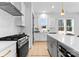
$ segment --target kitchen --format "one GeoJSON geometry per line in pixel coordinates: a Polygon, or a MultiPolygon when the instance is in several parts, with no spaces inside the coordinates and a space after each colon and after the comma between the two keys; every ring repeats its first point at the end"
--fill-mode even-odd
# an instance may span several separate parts
{"type": "Polygon", "coordinates": [[[79,2],[0,2],[0,33],[0,57],[79,57],[79,45],[78,47],[79,39],[79,29],[78,31],[79,25],[78,21],[79,9],[79,2]]]}
{"type": "Polygon", "coordinates": [[[1,54],[0,52],[0,57],[22,57],[27,56],[28,51],[31,46],[31,40],[30,40],[32,35],[31,24],[32,20],[31,22],[31,11],[30,13],[31,9],[31,3],[29,2],[30,3],[26,2],[27,3],[23,2],[0,2],[0,17],[1,15],[0,20],[0,28],[1,26],[0,33],[0,50],[1,54]],[[25,20],[26,19],[28,20],[25,20]]]}

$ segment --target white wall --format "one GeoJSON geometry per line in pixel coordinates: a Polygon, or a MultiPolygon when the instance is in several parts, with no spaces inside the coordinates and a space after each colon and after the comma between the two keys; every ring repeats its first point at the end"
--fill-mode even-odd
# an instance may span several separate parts
{"type": "Polygon", "coordinates": [[[50,31],[51,32],[57,32],[57,21],[56,17],[52,14],[48,14],[48,28],[50,31]]]}
{"type": "MultiPolygon", "coordinates": [[[[51,14],[47,14],[47,18],[48,24],[47,26],[49,30],[49,27],[52,27],[52,31],[56,31],[57,29],[56,30],[57,26],[56,28],[57,24],[55,23],[57,23],[55,15],[51,14]]],[[[39,25],[38,21],[41,14],[37,14],[37,17],[36,15],[34,21],[34,25],[40,26],[39,25]]]]}
{"type": "MultiPolygon", "coordinates": [[[[45,14],[47,15],[47,19],[48,23],[47,28],[50,29],[50,32],[56,32],[57,30],[57,26],[56,28],[57,24],[55,14],[53,17],[53,14],[45,14]]],[[[47,41],[47,35],[46,37],[47,33],[41,32],[43,33],[35,33],[34,40],[37,41],[47,41]]],[[[40,26],[38,20],[39,22],[40,15],[42,14],[37,14],[35,15],[34,24],[35,26],[40,26]]],[[[39,28],[41,27],[37,27],[39,28]]]]}
{"type": "MultiPolygon", "coordinates": [[[[13,16],[7,13],[8,13],[0,9],[0,37],[9,36],[9,35],[14,35],[15,34],[21,33],[22,31],[29,35],[30,37],[29,37],[29,43],[30,45],[29,46],[31,48],[32,47],[32,12],[31,12],[31,3],[30,2],[27,2],[25,3],[25,27],[23,28],[23,27],[18,27],[17,24],[21,23],[19,21],[21,21],[22,20],[21,16],[13,16]]],[[[16,2],[15,4],[17,4],[16,2]]],[[[19,6],[18,9],[19,9],[19,6]]],[[[15,5],[16,6],[16,5],[15,5]]],[[[17,6],[18,6],[18,5],[17,6]]]]}
{"type": "Polygon", "coordinates": [[[37,28],[38,24],[38,15],[35,15],[34,18],[34,24],[37,28]]]}
{"type": "MultiPolygon", "coordinates": [[[[66,13],[64,14],[66,15],[62,16],[58,13],[50,13],[52,14],[47,14],[48,16],[48,27],[52,27],[52,31],[58,32],[57,28],[58,30],[57,25],[57,23],[58,19],[62,18],[66,19],[69,18],[74,19],[74,31],[76,35],[79,35],[79,14],[77,13],[66,13]]],[[[35,21],[35,24],[38,25],[38,22],[35,21]]],[[[37,16],[35,19],[36,20],[38,20],[37,16]]],[[[39,14],[36,15],[39,16],[39,14]]]]}
{"type": "Polygon", "coordinates": [[[15,23],[16,19],[15,20],[16,17],[11,15],[4,11],[0,9],[0,37],[8,36],[11,35],[19,33],[18,32],[18,28],[17,28],[15,23]]]}
{"type": "Polygon", "coordinates": [[[57,23],[58,19],[63,18],[65,20],[68,18],[70,18],[74,20],[74,33],[77,35],[79,35],[79,14],[75,13],[66,13],[64,14],[66,15],[62,16],[59,14],[48,14],[50,15],[49,18],[49,22],[50,20],[49,24],[53,24],[51,25],[57,30],[55,31],[59,31],[57,29],[57,25],[58,21],[57,23]]]}
{"type": "MultiPolygon", "coordinates": [[[[19,30],[19,33],[23,33],[24,32],[29,35],[29,48],[31,48],[32,47],[32,13],[31,13],[31,3],[30,2],[24,2],[22,3],[24,5],[22,7],[23,10],[22,10],[23,16],[22,17],[16,17],[16,24],[18,24],[19,25],[20,24],[20,25],[24,25],[24,27],[18,27],[19,29],[18,29],[19,30]],[[21,22],[23,22],[21,23],[21,22]],[[24,10],[25,9],[25,10],[24,10]],[[23,23],[23,24],[22,24],[23,23]]],[[[18,5],[17,5],[18,6],[18,5]]]]}

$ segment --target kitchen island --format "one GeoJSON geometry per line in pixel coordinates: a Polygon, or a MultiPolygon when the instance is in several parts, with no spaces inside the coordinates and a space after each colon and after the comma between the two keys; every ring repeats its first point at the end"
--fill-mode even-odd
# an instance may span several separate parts
{"type": "Polygon", "coordinates": [[[67,46],[69,50],[72,50],[72,52],[75,51],[74,53],[78,54],[76,55],[79,56],[79,37],[70,35],[60,34],[48,34],[47,37],[48,45],[48,49],[51,56],[57,57],[58,55],[58,43],[63,43],[61,44],[67,46]]]}
{"type": "Polygon", "coordinates": [[[0,41],[0,57],[16,57],[16,41],[0,41]]]}

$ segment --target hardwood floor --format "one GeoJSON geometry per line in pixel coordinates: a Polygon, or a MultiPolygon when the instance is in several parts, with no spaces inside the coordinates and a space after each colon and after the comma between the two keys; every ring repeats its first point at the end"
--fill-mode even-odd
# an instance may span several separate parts
{"type": "Polygon", "coordinates": [[[38,42],[34,42],[34,44],[32,48],[30,49],[29,50],[28,57],[50,57],[50,56],[47,49],[47,42],[41,41],[36,41],[38,42]]]}

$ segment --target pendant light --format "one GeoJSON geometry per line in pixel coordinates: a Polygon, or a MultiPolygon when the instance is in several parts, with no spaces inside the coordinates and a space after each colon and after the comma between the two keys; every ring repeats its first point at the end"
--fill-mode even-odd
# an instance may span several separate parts
{"type": "Polygon", "coordinates": [[[64,13],[63,2],[62,3],[61,14],[61,16],[64,16],[64,13]]]}

